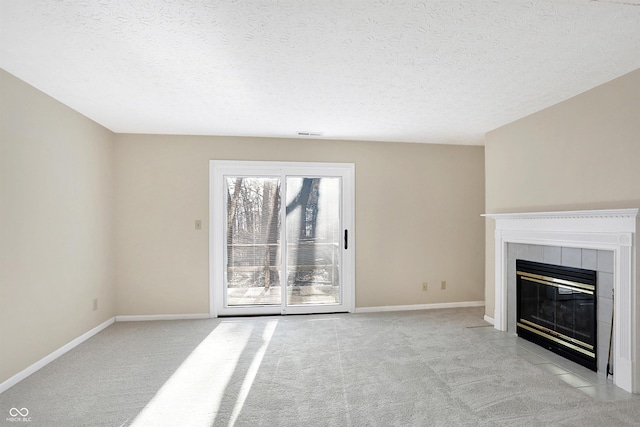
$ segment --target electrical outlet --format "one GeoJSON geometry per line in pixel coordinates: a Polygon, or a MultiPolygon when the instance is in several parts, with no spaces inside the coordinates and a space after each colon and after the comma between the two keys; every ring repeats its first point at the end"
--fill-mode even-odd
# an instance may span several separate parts
{"type": "Polygon", "coordinates": [[[202,226],[202,221],[200,220],[195,220],[195,229],[197,230],[201,230],[202,226]]]}
{"type": "Polygon", "coordinates": [[[446,288],[446,280],[442,280],[444,281],[441,281],[441,290],[445,290],[446,288]]]}
{"type": "Polygon", "coordinates": [[[93,311],[99,310],[98,309],[98,300],[99,299],[95,298],[93,300],[93,311]]]}
{"type": "Polygon", "coordinates": [[[428,287],[428,283],[427,282],[423,282],[422,285],[422,289],[423,291],[427,291],[428,287]]]}

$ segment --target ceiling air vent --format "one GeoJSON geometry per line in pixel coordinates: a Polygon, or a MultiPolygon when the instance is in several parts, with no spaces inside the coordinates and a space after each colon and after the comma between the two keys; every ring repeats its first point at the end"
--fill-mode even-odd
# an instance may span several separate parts
{"type": "Polygon", "coordinates": [[[299,136],[322,136],[323,134],[323,132],[319,132],[303,131],[298,131],[297,134],[299,136]]]}

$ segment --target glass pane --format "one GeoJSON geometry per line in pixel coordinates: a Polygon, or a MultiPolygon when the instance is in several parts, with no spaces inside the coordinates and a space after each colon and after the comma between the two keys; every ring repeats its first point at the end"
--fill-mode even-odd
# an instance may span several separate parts
{"type": "Polygon", "coordinates": [[[573,337],[583,342],[593,344],[597,341],[594,335],[596,328],[594,324],[596,317],[594,301],[595,299],[593,295],[583,294],[576,295],[576,313],[575,334],[573,337]]]}
{"type": "Polygon", "coordinates": [[[288,177],[286,195],[287,282],[287,305],[318,304],[333,304],[340,303],[341,295],[339,270],[340,260],[341,225],[340,220],[340,178],[316,178],[288,177]]]}
{"type": "Polygon", "coordinates": [[[277,305],[281,304],[281,286],[280,281],[281,269],[279,244],[280,228],[280,179],[260,177],[225,177],[227,196],[227,243],[226,276],[227,306],[277,305]]]}
{"type": "Polygon", "coordinates": [[[522,319],[538,324],[540,323],[539,312],[540,308],[538,298],[540,285],[534,282],[530,282],[525,278],[518,276],[519,292],[519,301],[520,317],[518,321],[522,319]]]}
{"type": "Polygon", "coordinates": [[[540,284],[537,285],[538,291],[538,309],[537,316],[534,316],[534,322],[544,327],[554,330],[556,323],[555,311],[554,309],[556,302],[556,291],[553,287],[540,284]]]}

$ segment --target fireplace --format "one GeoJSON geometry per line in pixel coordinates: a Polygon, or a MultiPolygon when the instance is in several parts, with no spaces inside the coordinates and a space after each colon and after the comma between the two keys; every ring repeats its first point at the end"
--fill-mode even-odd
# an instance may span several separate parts
{"type": "Polygon", "coordinates": [[[516,260],[517,292],[517,306],[516,323],[518,336],[535,343],[595,371],[597,371],[596,280],[597,276],[596,271],[521,260],[516,260]]]}
{"type": "Polygon", "coordinates": [[[507,283],[509,275],[507,257],[507,247],[511,244],[538,245],[559,248],[577,248],[612,252],[614,301],[613,338],[611,358],[614,366],[613,381],[615,385],[630,393],[640,393],[640,291],[637,287],[640,282],[640,253],[637,249],[637,232],[640,228],[639,208],[583,211],[543,212],[488,214],[484,216],[495,220],[495,268],[487,271],[489,277],[495,271],[495,305],[494,318],[486,317],[498,330],[507,331],[508,316],[507,309],[507,283]]]}

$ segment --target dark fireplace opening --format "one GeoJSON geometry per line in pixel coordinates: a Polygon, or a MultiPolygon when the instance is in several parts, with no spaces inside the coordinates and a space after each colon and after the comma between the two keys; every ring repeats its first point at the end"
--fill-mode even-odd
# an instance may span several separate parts
{"type": "Polygon", "coordinates": [[[516,260],[517,288],[517,326],[516,331],[518,336],[542,346],[564,357],[574,361],[592,370],[597,372],[596,271],[520,260],[516,260]]]}

